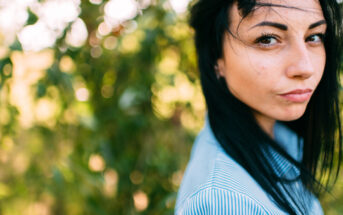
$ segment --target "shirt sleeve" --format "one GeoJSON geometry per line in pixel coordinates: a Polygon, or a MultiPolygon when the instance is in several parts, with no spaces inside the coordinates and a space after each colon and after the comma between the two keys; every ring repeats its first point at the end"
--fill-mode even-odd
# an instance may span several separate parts
{"type": "Polygon", "coordinates": [[[270,214],[266,210],[260,203],[246,195],[236,192],[220,189],[212,188],[208,188],[210,189],[205,189],[198,192],[185,201],[183,205],[176,213],[178,215],[251,215],[266,215],[270,214]]]}

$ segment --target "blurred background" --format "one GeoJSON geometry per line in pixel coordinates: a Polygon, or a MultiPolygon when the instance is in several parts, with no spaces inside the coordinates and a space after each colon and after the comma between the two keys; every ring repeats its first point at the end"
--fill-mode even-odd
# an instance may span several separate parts
{"type": "MultiPolygon", "coordinates": [[[[194,139],[203,125],[206,108],[199,81],[192,30],[187,23],[190,0],[0,0],[0,215],[43,215],[172,214],[177,193],[194,139]]],[[[332,195],[320,200],[327,214],[343,214],[343,183],[341,177],[332,195]]]]}

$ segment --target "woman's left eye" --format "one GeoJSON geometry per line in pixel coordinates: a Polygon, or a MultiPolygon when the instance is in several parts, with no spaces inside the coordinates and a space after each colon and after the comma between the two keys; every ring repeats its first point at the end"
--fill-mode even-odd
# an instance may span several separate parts
{"type": "Polygon", "coordinates": [[[320,33],[321,34],[316,34],[312,35],[307,38],[306,37],[306,42],[316,43],[323,42],[324,34],[320,33]]]}

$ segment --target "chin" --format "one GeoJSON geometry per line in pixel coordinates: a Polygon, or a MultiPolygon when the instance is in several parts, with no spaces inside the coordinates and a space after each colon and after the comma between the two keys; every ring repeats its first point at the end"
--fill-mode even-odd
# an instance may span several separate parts
{"type": "Polygon", "coordinates": [[[296,120],[300,118],[304,115],[306,109],[306,105],[305,107],[301,107],[293,108],[290,110],[282,111],[283,113],[278,116],[280,117],[277,117],[277,120],[282,121],[292,121],[296,120]]]}

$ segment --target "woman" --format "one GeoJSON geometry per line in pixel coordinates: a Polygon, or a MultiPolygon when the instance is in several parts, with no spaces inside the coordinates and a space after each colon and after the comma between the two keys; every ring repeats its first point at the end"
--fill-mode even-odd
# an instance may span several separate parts
{"type": "Polygon", "coordinates": [[[332,187],[336,180],[342,158],[340,113],[338,97],[339,91],[339,68],[341,53],[341,18],[336,0],[197,0],[191,11],[191,25],[195,30],[195,39],[202,86],[208,109],[205,126],[197,138],[179,191],[175,210],[177,214],[323,214],[322,209],[317,199],[320,194],[332,187]]]}

